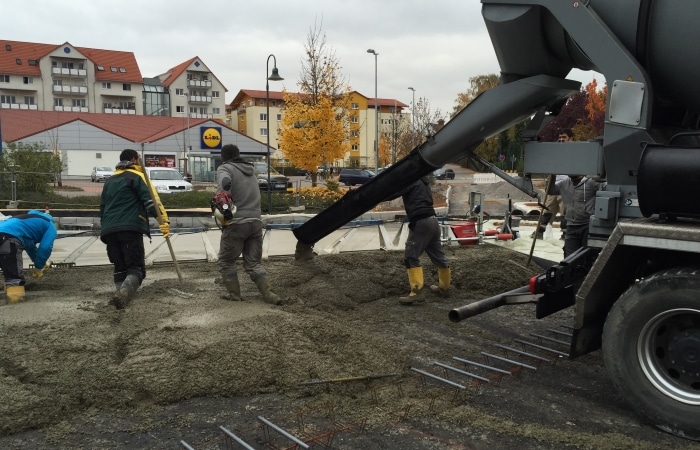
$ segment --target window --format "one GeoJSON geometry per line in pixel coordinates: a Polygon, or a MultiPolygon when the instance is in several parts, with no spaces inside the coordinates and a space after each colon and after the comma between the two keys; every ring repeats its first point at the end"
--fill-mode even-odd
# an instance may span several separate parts
{"type": "Polygon", "coordinates": [[[0,74],[0,82],[9,83],[10,81],[10,76],[8,75],[4,75],[0,74]]]}
{"type": "Polygon", "coordinates": [[[74,63],[72,62],[67,61],[63,61],[61,65],[63,69],[64,68],[70,69],[74,68],[74,63]]]}
{"type": "Polygon", "coordinates": [[[110,102],[104,102],[103,104],[103,108],[107,109],[111,109],[112,107],[112,103],[110,102]]]}
{"type": "Polygon", "coordinates": [[[113,66],[111,66],[110,69],[111,72],[117,72],[117,68],[113,66]]]}
{"type": "Polygon", "coordinates": [[[351,120],[352,123],[359,123],[359,118],[357,116],[353,116],[351,120]]]}
{"type": "Polygon", "coordinates": [[[220,96],[220,92],[218,91],[212,91],[212,95],[210,95],[214,98],[219,98],[220,96]]]}
{"type": "Polygon", "coordinates": [[[7,103],[14,104],[15,102],[15,96],[11,95],[0,95],[0,103],[7,103]]]}
{"type": "Polygon", "coordinates": [[[111,89],[111,82],[102,82],[102,88],[105,89],[111,89]]]}
{"type": "Polygon", "coordinates": [[[208,111],[206,107],[200,107],[199,110],[199,114],[205,115],[208,114],[208,111]]]}
{"type": "Polygon", "coordinates": [[[357,151],[359,150],[359,146],[357,144],[353,144],[351,147],[352,152],[353,151],[357,151]]]}
{"type": "Polygon", "coordinates": [[[54,106],[63,106],[63,99],[61,98],[54,98],[54,106]]]}
{"type": "Polygon", "coordinates": [[[98,65],[97,68],[98,71],[104,71],[104,66],[100,65],[98,65]]]}
{"type": "Polygon", "coordinates": [[[359,107],[358,103],[352,103],[351,105],[351,109],[355,110],[359,109],[359,107]]]}
{"type": "Polygon", "coordinates": [[[102,154],[100,153],[96,153],[95,156],[96,159],[102,159],[102,154]]]}
{"type": "Polygon", "coordinates": [[[131,91],[131,84],[127,83],[124,83],[123,86],[123,90],[126,91],[131,91]]]}
{"type": "Polygon", "coordinates": [[[85,100],[83,99],[73,99],[72,102],[72,106],[77,107],[85,107],[86,105],[85,100]]]}
{"type": "Polygon", "coordinates": [[[183,106],[176,106],[176,112],[179,113],[184,113],[185,111],[185,107],[183,106]]]}
{"type": "Polygon", "coordinates": [[[22,65],[22,60],[19,58],[16,59],[16,64],[18,65],[22,65]]]}
{"type": "Polygon", "coordinates": [[[212,111],[213,114],[216,115],[220,115],[220,108],[213,108],[212,111]]]}
{"type": "Polygon", "coordinates": [[[265,101],[264,99],[260,99],[258,104],[260,105],[258,106],[263,106],[265,105],[265,101]]]}
{"type": "Polygon", "coordinates": [[[23,77],[23,84],[33,84],[33,77],[30,77],[27,76],[23,77]]]}
{"type": "Polygon", "coordinates": [[[267,128],[260,128],[260,135],[262,136],[266,136],[268,135],[267,128]]]}
{"type": "Polygon", "coordinates": [[[126,69],[124,67],[120,67],[119,70],[120,73],[126,73],[126,69]]]}
{"type": "Polygon", "coordinates": [[[182,88],[176,88],[175,95],[180,96],[186,95],[184,93],[184,89],[182,88]]]}
{"type": "MultiPolygon", "coordinates": [[[[253,106],[253,101],[254,100],[250,99],[248,101],[248,106],[253,106]]],[[[8,81],[9,83],[9,80],[8,81]]]]}
{"type": "Polygon", "coordinates": [[[28,63],[30,66],[34,66],[38,65],[38,63],[36,59],[30,59],[29,58],[28,63]]]}
{"type": "Polygon", "coordinates": [[[25,96],[24,99],[24,104],[29,105],[34,105],[34,97],[32,96],[25,96]]]}
{"type": "Polygon", "coordinates": [[[267,114],[265,113],[260,113],[260,119],[258,120],[265,121],[267,120],[267,114]]]}
{"type": "Polygon", "coordinates": [[[351,130],[351,137],[359,137],[359,132],[357,130],[353,130],[352,132],[351,130]]]}
{"type": "Polygon", "coordinates": [[[53,85],[56,86],[62,86],[62,80],[60,79],[54,79],[53,81],[53,85]]]}
{"type": "Polygon", "coordinates": [[[282,119],[282,114],[280,113],[279,112],[276,116],[276,120],[279,121],[283,120],[282,119]]]}
{"type": "Polygon", "coordinates": [[[277,104],[276,100],[273,99],[271,105],[274,106],[272,107],[277,106],[277,104]]]}

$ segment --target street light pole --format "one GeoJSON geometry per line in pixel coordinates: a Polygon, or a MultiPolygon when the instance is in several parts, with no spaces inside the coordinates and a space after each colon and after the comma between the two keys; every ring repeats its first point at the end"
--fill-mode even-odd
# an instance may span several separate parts
{"type": "Polygon", "coordinates": [[[266,128],[267,140],[267,211],[269,216],[271,213],[271,169],[270,134],[269,89],[269,81],[280,81],[284,79],[279,74],[276,65],[276,57],[272,54],[270,54],[267,59],[266,74],[266,122],[267,130],[266,128]],[[273,64],[272,75],[269,71],[269,62],[271,57],[273,60],[273,64]]]}
{"type": "Polygon", "coordinates": [[[379,112],[378,107],[377,84],[377,59],[378,53],[373,49],[368,49],[367,53],[373,54],[375,57],[375,97],[374,101],[375,111],[375,136],[374,147],[375,169],[375,175],[378,171],[378,165],[379,159],[378,159],[379,125],[379,112]]]}
{"type": "Polygon", "coordinates": [[[412,145],[415,141],[415,90],[412,86],[407,88],[412,91],[412,110],[411,108],[412,116],[412,126],[411,139],[411,143],[412,145]]]}

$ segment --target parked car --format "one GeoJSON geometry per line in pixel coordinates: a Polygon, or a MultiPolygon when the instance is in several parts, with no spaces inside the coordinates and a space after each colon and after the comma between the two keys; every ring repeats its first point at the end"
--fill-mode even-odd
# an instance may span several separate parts
{"type": "MultiPolygon", "coordinates": [[[[270,191],[280,191],[284,192],[293,190],[293,185],[289,178],[279,173],[272,167],[270,167],[270,191]]],[[[264,162],[254,162],[255,171],[259,186],[261,191],[267,191],[268,189],[267,179],[268,173],[268,165],[264,162]]]]}
{"type": "Polygon", "coordinates": [[[433,172],[434,177],[439,180],[450,180],[455,179],[455,173],[452,169],[448,169],[443,168],[439,169],[438,169],[433,172]]]}
{"type": "Polygon", "coordinates": [[[114,169],[110,167],[106,166],[96,166],[92,168],[91,177],[91,182],[98,182],[102,181],[103,182],[110,178],[114,171],[114,169]]]}
{"type": "Polygon", "coordinates": [[[340,171],[339,179],[339,183],[343,183],[347,186],[354,186],[359,184],[361,185],[372,179],[376,175],[372,171],[365,169],[344,169],[340,171]]]}
{"type": "Polygon", "coordinates": [[[162,194],[193,191],[193,185],[184,179],[179,170],[173,168],[155,167],[147,167],[146,170],[149,178],[155,187],[158,193],[162,194]]]}
{"type": "Polygon", "coordinates": [[[186,181],[191,183],[193,178],[191,173],[187,172],[182,168],[179,168],[178,170],[179,172],[185,180],[186,181]]]}

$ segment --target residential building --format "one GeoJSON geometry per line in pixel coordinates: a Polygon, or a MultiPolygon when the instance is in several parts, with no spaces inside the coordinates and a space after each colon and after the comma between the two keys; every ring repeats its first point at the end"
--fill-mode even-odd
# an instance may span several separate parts
{"type": "MultiPolygon", "coordinates": [[[[229,103],[226,109],[226,123],[232,128],[256,140],[266,141],[269,132],[272,159],[284,162],[285,158],[283,152],[278,149],[278,135],[284,109],[283,91],[269,91],[268,97],[266,91],[244,89],[239,91],[233,101],[229,103]],[[269,98],[270,130],[267,129],[267,98],[269,98]]],[[[355,90],[349,94],[351,98],[350,127],[350,150],[342,161],[328,162],[339,167],[374,167],[375,163],[374,149],[375,127],[374,97],[368,98],[355,90]]],[[[379,108],[379,128],[380,138],[390,139],[395,132],[397,123],[410,124],[410,117],[402,111],[409,106],[395,99],[385,99],[379,98],[377,103],[379,108]]]]}
{"type": "Polygon", "coordinates": [[[134,54],[130,52],[78,47],[67,42],[60,45],[0,40],[0,109],[19,109],[48,111],[169,116],[199,119],[224,119],[226,110],[225,87],[200,58],[194,57],[153,78],[143,78],[134,54]]]}

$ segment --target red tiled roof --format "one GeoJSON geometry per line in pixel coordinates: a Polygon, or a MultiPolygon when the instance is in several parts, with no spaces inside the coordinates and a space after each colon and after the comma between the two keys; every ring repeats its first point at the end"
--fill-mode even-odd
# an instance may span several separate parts
{"type": "MultiPolygon", "coordinates": [[[[200,119],[190,118],[189,122],[181,117],[173,117],[87,113],[1,109],[0,114],[0,123],[3,142],[15,142],[34,135],[78,120],[130,141],[138,143],[154,142],[187,129],[188,125],[191,129],[213,119],[200,119]]],[[[235,131],[221,121],[215,120],[222,126],[235,131]]]]}
{"type": "Polygon", "coordinates": [[[56,49],[59,45],[51,44],[44,44],[5,40],[0,40],[0,73],[9,74],[40,76],[41,74],[40,69],[38,65],[29,65],[28,61],[31,59],[37,61],[51,52],[56,49]],[[21,59],[21,65],[17,65],[17,59],[21,59]]]}
{"type": "Polygon", "coordinates": [[[0,72],[9,74],[41,76],[39,65],[30,66],[28,62],[30,59],[39,60],[58,48],[62,46],[69,46],[74,48],[95,64],[104,67],[104,71],[100,71],[95,68],[95,77],[97,81],[120,81],[134,83],[142,83],[143,79],[134,54],[130,52],[97,49],[82,47],[75,47],[68,43],[57,45],[4,40],[0,40],[0,72]],[[17,65],[17,59],[21,59],[22,65],[17,65]],[[116,67],[115,72],[111,71],[111,67],[116,67]]]}
{"type": "Polygon", "coordinates": [[[142,83],[143,79],[134,54],[131,52],[95,49],[82,47],[74,47],[83,54],[95,64],[95,79],[98,81],[120,81],[134,83],[142,83]],[[102,66],[104,71],[97,70],[97,66],[102,66]],[[117,71],[112,71],[113,66],[117,71]]]}
{"type": "MultiPolygon", "coordinates": [[[[230,108],[234,109],[247,97],[258,99],[262,99],[266,98],[266,91],[262,90],[256,90],[242,89],[229,104],[230,108]]],[[[378,106],[382,107],[385,106],[408,107],[409,105],[394,99],[390,99],[378,98],[378,106]]],[[[269,99],[279,100],[283,100],[283,92],[279,91],[269,91],[269,99]]],[[[374,108],[374,98],[367,97],[356,91],[352,91],[368,99],[368,106],[374,108]]]]}
{"type": "MultiPolygon", "coordinates": [[[[196,61],[203,61],[197,56],[196,56],[170,69],[166,72],[158,76],[163,86],[168,87],[184,72],[186,71],[188,67],[196,61]]],[[[209,73],[220,82],[216,76],[211,72],[209,73]]],[[[228,91],[224,85],[224,89],[227,93],[228,91]]]]}

